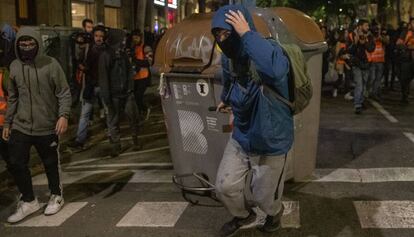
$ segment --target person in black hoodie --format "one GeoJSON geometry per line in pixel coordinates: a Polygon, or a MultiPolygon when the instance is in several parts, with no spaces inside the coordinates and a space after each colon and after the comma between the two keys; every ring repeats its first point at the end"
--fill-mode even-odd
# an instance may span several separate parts
{"type": "Polygon", "coordinates": [[[98,68],[99,64],[98,63],[100,55],[104,51],[106,46],[104,42],[106,33],[106,28],[101,26],[96,26],[93,31],[94,42],[88,52],[85,64],[82,65],[83,71],[85,74],[85,82],[83,86],[83,92],[81,96],[81,102],[82,108],[78,126],[77,135],[76,139],[68,146],[77,151],[83,150],[87,138],[87,134],[88,130],[89,120],[93,111],[93,106],[95,101],[99,99],[99,89],[98,82],[99,78],[98,73],[99,73],[98,68]]]}
{"type": "Polygon", "coordinates": [[[137,136],[139,123],[138,122],[138,114],[133,93],[133,82],[132,78],[133,72],[129,57],[126,51],[126,34],[123,30],[115,29],[110,29],[108,33],[107,43],[107,47],[101,55],[99,59],[99,80],[100,92],[104,106],[107,110],[107,124],[109,137],[112,147],[111,156],[115,157],[119,155],[121,151],[120,134],[120,116],[125,112],[130,122],[133,134],[134,149],[138,150],[142,147],[139,145],[137,136]]]}
{"type": "Polygon", "coordinates": [[[351,56],[350,60],[351,60],[353,76],[355,83],[356,83],[354,93],[354,105],[356,114],[361,114],[363,109],[364,97],[364,90],[369,78],[369,74],[370,62],[367,53],[372,53],[375,49],[375,45],[374,38],[369,32],[369,25],[368,21],[364,20],[360,20],[358,23],[357,28],[351,35],[350,44],[348,51],[351,56]]]}

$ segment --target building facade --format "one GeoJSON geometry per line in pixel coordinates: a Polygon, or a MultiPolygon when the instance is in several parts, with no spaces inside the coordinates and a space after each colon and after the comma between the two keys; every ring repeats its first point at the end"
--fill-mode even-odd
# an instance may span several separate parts
{"type": "Polygon", "coordinates": [[[142,29],[146,26],[151,27],[155,32],[165,27],[169,28],[173,26],[189,15],[200,12],[208,12],[214,10],[214,3],[210,0],[107,0],[0,0],[0,23],[5,22],[15,26],[28,25],[65,26],[80,27],[83,19],[88,18],[92,19],[95,23],[102,23],[109,27],[120,28],[133,29],[137,28],[142,29]]]}

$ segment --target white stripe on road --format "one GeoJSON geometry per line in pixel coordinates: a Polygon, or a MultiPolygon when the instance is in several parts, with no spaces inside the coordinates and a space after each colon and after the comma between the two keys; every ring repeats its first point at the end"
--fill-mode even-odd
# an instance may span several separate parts
{"type": "Polygon", "coordinates": [[[139,202],[118,222],[117,227],[174,227],[176,223],[185,210],[188,205],[188,202],[139,202]]]}
{"type": "Polygon", "coordinates": [[[65,167],[65,171],[75,170],[84,169],[89,169],[110,168],[129,168],[133,169],[152,168],[156,169],[157,168],[173,168],[172,163],[163,163],[159,162],[161,163],[129,163],[111,164],[91,165],[85,165],[73,166],[65,167]]]}
{"type": "MultiPolygon", "coordinates": [[[[285,208],[282,218],[281,222],[282,228],[296,228],[296,229],[300,228],[300,213],[299,202],[297,201],[284,201],[283,204],[285,208]]],[[[250,225],[244,226],[241,228],[244,229],[253,228],[264,224],[266,216],[266,214],[258,208],[254,208],[255,211],[257,215],[256,221],[250,225]]]]}
{"type": "Polygon", "coordinates": [[[9,227],[55,227],[59,226],[72,216],[81,209],[89,203],[86,202],[75,202],[71,203],[65,204],[61,211],[60,210],[57,214],[50,216],[46,216],[42,214],[28,219],[28,220],[16,225],[12,225],[9,227]]]}
{"type": "MultiPolygon", "coordinates": [[[[169,150],[169,146],[164,146],[162,147],[152,149],[144,150],[133,152],[122,153],[117,157],[122,157],[127,156],[136,155],[154,152],[165,150],[169,150]]],[[[100,161],[108,159],[113,159],[115,158],[108,156],[104,156],[106,157],[101,157],[84,160],[73,162],[67,164],[63,167],[72,166],[93,162],[97,161],[100,161]]]]}
{"type": "Polygon", "coordinates": [[[414,134],[409,132],[404,132],[403,134],[411,141],[414,143],[414,134]]]}
{"type": "Polygon", "coordinates": [[[392,123],[398,123],[398,120],[387,111],[383,108],[384,107],[377,102],[372,100],[369,100],[372,105],[382,114],[392,123]]]}
{"type": "MultiPolygon", "coordinates": [[[[137,136],[139,138],[146,138],[156,136],[166,135],[168,133],[164,132],[158,132],[160,133],[155,133],[143,135],[137,136]]],[[[132,137],[124,137],[126,138],[122,138],[119,140],[123,141],[127,141],[132,140],[132,137]]],[[[109,140],[105,140],[101,142],[100,143],[100,144],[104,144],[109,143],[109,140]]]]}
{"type": "Polygon", "coordinates": [[[335,182],[358,183],[368,183],[391,182],[414,182],[414,167],[390,167],[388,168],[378,168],[356,169],[316,169],[312,177],[299,181],[301,182],[335,182]]]}
{"type": "Polygon", "coordinates": [[[414,201],[355,201],[354,204],[362,228],[379,228],[383,229],[394,228],[414,228],[414,201]]]}
{"type": "MultiPolygon", "coordinates": [[[[66,185],[78,183],[78,184],[87,183],[99,183],[122,182],[119,178],[132,172],[132,177],[128,178],[127,183],[172,183],[172,177],[174,174],[173,170],[126,170],[99,170],[97,171],[84,171],[62,172],[61,177],[61,182],[66,185]]],[[[45,174],[41,174],[33,177],[33,185],[47,185],[48,181],[45,174]]]]}

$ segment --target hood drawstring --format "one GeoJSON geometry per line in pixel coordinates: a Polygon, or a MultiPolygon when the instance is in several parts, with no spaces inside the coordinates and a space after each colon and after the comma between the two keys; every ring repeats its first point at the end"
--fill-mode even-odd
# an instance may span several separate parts
{"type": "Polygon", "coordinates": [[[24,64],[21,64],[22,74],[23,76],[23,80],[27,87],[29,85],[27,84],[24,70],[24,64]]]}
{"type": "Polygon", "coordinates": [[[38,74],[38,72],[37,67],[35,62],[34,65],[35,71],[37,83],[37,87],[39,95],[41,94],[40,89],[40,84],[38,74]]]}

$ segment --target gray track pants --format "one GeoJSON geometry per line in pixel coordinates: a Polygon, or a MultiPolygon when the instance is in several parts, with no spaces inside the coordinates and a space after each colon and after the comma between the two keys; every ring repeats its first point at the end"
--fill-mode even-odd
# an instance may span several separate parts
{"type": "Polygon", "coordinates": [[[248,174],[252,172],[252,177],[250,185],[252,193],[253,205],[258,207],[268,215],[274,216],[281,210],[281,200],[283,192],[286,169],[286,155],[276,156],[259,156],[249,157],[242,149],[238,142],[231,138],[225,150],[218,172],[216,182],[216,190],[219,198],[231,214],[236,217],[245,217],[249,215],[250,204],[246,201],[245,190],[248,174]]]}

